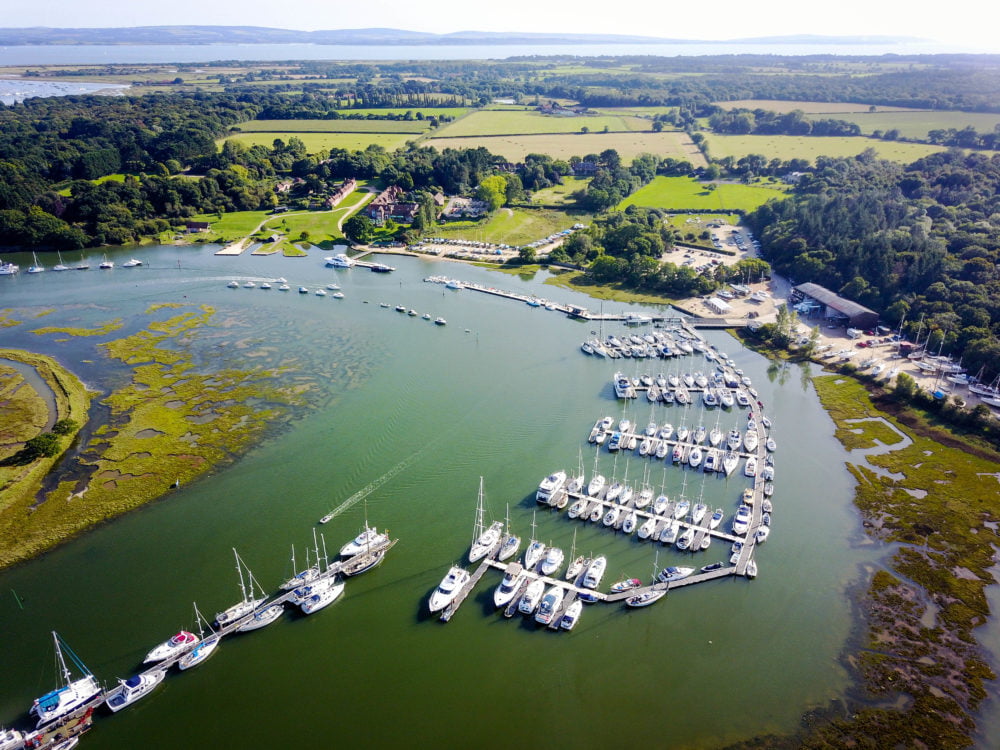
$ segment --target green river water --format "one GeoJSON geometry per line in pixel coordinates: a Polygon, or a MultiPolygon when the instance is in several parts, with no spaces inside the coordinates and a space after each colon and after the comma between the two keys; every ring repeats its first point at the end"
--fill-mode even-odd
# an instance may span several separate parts
{"type": "MultiPolygon", "coordinates": [[[[2,345],[53,353],[91,385],[107,387],[124,377],[96,351],[95,344],[145,327],[147,306],[160,302],[206,303],[237,325],[193,338],[207,362],[258,347],[308,363],[320,384],[311,409],[235,463],[25,565],[0,573],[0,725],[21,721],[33,698],[55,686],[49,630],[57,629],[99,678],[109,683],[133,673],[147,650],[179,629],[193,627],[192,601],[208,615],[231,604],[239,594],[230,548],[235,546],[267,589],[288,575],[290,544],[303,550],[319,517],[376,482],[381,484],[322,528],[331,551],[357,534],[365,517],[401,540],[379,569],[348,581],[344,597],[310,618],[289,614],[267,629],[226,639],[208,664],[169,677],[157,692],[120,714],[100,718],[81,746],[103,748],[399,746],[504,747],[512,741],[603,748],[625,740],[657,747],[711,747],[759,734],[794,730],[804,712],[843,695],[849,677],[838,659],[853,622],[847,591],[875,552],[861,542],[844,453],[801,368],[776,369],[723,332],[707,333],[752,378],[774,422],[778,451],[773,534],[757,555],[761,573],[755,581],[728,579],[678,590],[646,611],[591,605],[573,633],[555,633],[494,613],[491,596],[500,574],[490,573],[447,626],[425,616],[427,594],[468,550],[480,475],[493,516],[502,518],[508,502],[513,529],[528,538],[538,480],[556,468],[575,469],[580,448],[589,478],[596,454],[585,438],[597,417],[622,414],[609,383],[617,364],[586,357],[578,348],[594,325],[510,301],[421,281],[428,274],[445,274],[597,308],[598,302],[542,283],[459,264],[396,257],[393,275],[326,269],[319,258],[215,257],[207,247],[132,251],[154,266],[123,270],[124,250],[114,271],[63,272],[0,279],[0,308],[57,311],[0,333],[2,345]],[[39,325],[93,325],[121,316],[127,325],[109,336],[58,341],[29,333],[39,325]],[[225,288],[229,279],[288,277],[293,292],[225,288]],[[335,280],[344,288],[345,300],[295,294],[298,283],[314,288],[335,280]],[[447,318],[444,328],[379,307],[381,301],[447,318]],[[20,610],[9,589],[25,600],[20,610]]],[[[569,548],[576,528],[578,550],[608,555],[607,584],[624,577],[649,577],[655,547],[538,507],[538,538],[569,548]]],[[[601,453],[600,472],[638,483],[649,466],[651,483],[677,495],[687,474],[687,495],[734,513],[745,479],[710,479],[653,461],[601,453]]],[[[729,556],[718,541],[694,558],[660,546],[659,564],[704,564],[729,556]]],[[[650,420],[650,406],[640,399],[628,412],[643,425],[650,420]]],[[[685,414],[660,405],[653,418],[678,424],[685,414]]],[[[712,368],[698,355],[680,361],[682,371],[712,368]]],[[[637,371],[671,371],[675,364],[645,361],[637,371]]],[[[720,417],[723,430],[744,419],[736,409],[720,417]]],[[[692,409],[687,423],[699,423],[701,409],[692,409]]],[[[631,374],[637,363],[624,359],[619,365],[631,374]]]]}

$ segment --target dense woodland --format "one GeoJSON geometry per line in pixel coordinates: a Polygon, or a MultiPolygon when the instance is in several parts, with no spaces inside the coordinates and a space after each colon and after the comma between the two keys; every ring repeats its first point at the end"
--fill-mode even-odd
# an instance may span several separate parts
{"type": "Polygon", "coordinates": [[[764,256],[780,272],[797,282],[814,281],[878,311],[891,326],[903,323],[912,339],[920,330],[930,349],[958,356],[973,373],[984,367],[988,378],[1000,374],[1000,265],[1000,158],[952,151],[929,156],[906,167],[865,154],[853,159],[819,159],[814,175],[805,175],[791,198],[766,204],[747,217],[760,236],[764,256]]]}

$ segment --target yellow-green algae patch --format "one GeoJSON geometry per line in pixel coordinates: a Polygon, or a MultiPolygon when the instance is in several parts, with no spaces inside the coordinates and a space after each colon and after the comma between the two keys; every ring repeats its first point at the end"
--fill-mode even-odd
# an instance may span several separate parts
{"type": "Polygon", "coordinates": [[[32,332],[39,335],[59,333],[67,335],[80,337],[97,336],[105,336],[121,328],[124,323],[121,318],[108,321],[95,328],[67,327],[56,327],[52,326],[35,329],[32,332]]]}
{"type": "MultiPolygon", "coordinates": [[[[5,443],[0,459],[0,567],[25,559],[54,544],[59,538],[59,529],[47,524],[41,533],[28,533],[37,512],[31,510],[45,477],[60,458],[62,454],[49,458],[40,458],[27,464],[18,464],[9,460],[24,444],[20,443],[5,443]]],[[[20,350],[0,349],[0,358],[22,362],[34,368],[54,392],[56,407],[56,419],[71,419],[80,426],[87,421],[91,394],[77,377],[50,357],[20,350]]],[[[26,440],[39,434],[48,420],[48,406],[39,398],[41,412],[31,416],[23,414],[18,418],[30,420],[30,425],[22,424],[18,436],[26,440]]],[[[74,434],[60,438],[63,449],[69,448],[74,434]]]]}
{"type": "Polygon", "coordinates": [[[27,558],[95,524],[114,517],[166,493],[177,480],[183,484],[242,453],[257,442],[264,431],[290,413],[290,407],[302,404],[304,389],[300,382],[284,385],[281,372],[260,366],[198,372],[187,350],[169,348],[172,342],[183,344],[201,328],[209,325],[216,311],[204,306],[161,321],[151,321],[144,331],[100,345],[109,357],[133,367],[131,382],[102,400],[110,409],[110,425],[100,426],[78,459],[88,478],[79,482],[62,481],[29,513],[23,504],[17,513],[3,516],[0,567],[27,558]]]}
{"type": "MultiPolygon", "coordinates": [[[[863,644],[847,658],[861,676],[870,704],[853,710],[850,717],[819,724],[800,741],[802,747],[914,747],[918,746],[961,747],[972,745],[973,713],[986,694],[982,682],[995,678],[972,634],[990,615],[983,588],[994,581],[990,572],[997,536],[997,510],[1000,506],[1000,486],[995,477],[999,456],[977,448],[973,453],[958,449],[955,435],[937,436],[911,431],[875,408],[863,386],[855,380],[826,376],[813,379],[821,400],[837,424],[839,436],[855,443],[853,429],[878,423],[849,424],[847,420],[876,416],[885,418],[914,440],[911,444],[848,466],[857,480],[856,500],[869,536],[899,545],[890,562],[891,569],[876,572],[862,601],[866,631],[863,644]]],[[[867,435],[889,444],[899,443],[898,436],[883,424],[867,435]]]]}
{"type": "Polygon", "coordinates": [[[16,319],[11,316],[12,310],[8,309],[0,310],[0,328],[5,328],[20,325],[22,321],[16,319]]]}

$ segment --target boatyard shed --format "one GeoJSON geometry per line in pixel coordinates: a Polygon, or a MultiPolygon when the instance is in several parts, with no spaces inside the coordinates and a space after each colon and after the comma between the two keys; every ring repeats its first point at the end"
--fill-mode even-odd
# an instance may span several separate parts
{"type": "Polygon", "coordinates": [[[716,297],[711,297],[704,303],[708,308],[714,312],[721,315],[731,311],[731,306],[723,300],[716,297]]]}
{"type": "Polygon", "coordinates": [[[853,328],[866,330],[875,328],[878,322],[878,314],[854,301],[848,300],[817,284],[809,282],[798,285],[794,288],[793,301],[811,300],[822,307],[824,317],[853,328]]]}

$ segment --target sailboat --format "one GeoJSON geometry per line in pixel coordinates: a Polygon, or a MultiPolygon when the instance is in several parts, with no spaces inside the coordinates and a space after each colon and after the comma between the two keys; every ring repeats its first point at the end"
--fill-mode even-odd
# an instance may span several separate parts
{"type": "Polygon", "coordinates": [[[280,590],[292,590],[298,587],[309,583],[317,578],[320,574],[320,565],[318,543],[314,528],[313,533],[316,552],[316,562],[311,566],[309,566],[308,559],[308,547],[306,551],[306,568],[301,571],[297,571],[294,544],[292,548],[291,558],[293,575],[288,579],[279,585],[280,590]]]}
{"type": "Polygon", "coordinates": [[[474,528],[473,539],[469,554],[469,563],[478,561],[487,555],[496,545],[500,538],[503,524],[498,521],[492,523],[489,528],[486,528],[483,520],[484,508],[483,479],[481,476],[477,503],[476,520],[474,528]]]}
{"type": "Polygon", "coordinates": [[[379,546],[388,542],[389,538],[388,533],[382,532],[378,532],[376,528],[369,526],[367,515],[367,505],[365,500],[365,526],[361,533],[350,542],[344,545],[340,550],[340,555],[344,557],[350,557],[370,550],[372,546],[379,546]]]}
{"type": "Polygon", "coordinates": [[[59,263],[52,267],[52,270],[58,272],[69,270],[71,269],[64,264],[63,260],[61,256],[61,252],[58,252],[59,263]]]}
{"type": "Polygon", "coordinates": [[[250,579],[250,591],[248,595],[243,575],[243,569],[245,565],[233,547],[240,584],[240,588],[242,597],[241,601],[225,610],[216,614],[215,620],[218,626],[222,627],[250,614],[261,604],[266,601],[266,597],[253,598],[255,580],[248,567],[247,572],[250,579]]]}
{"type": "Polygon", "coordinates": [[[56,655],[60,668],[61,675],[65,685],[49,692],[34,701],[29,713],[37,718],[36,728],[41,728],[58,720],[87,705],[96,698],[102,695],[102,690],[95,677],[58,635],[54,630],[52,633],[56,655]],[[74,680],[63,656],[62,646],[66,647],[72,661],[84,675],[80,679],[74,680]]]}
{"type": "Polygon", "coordinates": [[[194,607],[201,641],[179,660],[178,665],[181,670],[185,670],[201,664],[216,650],[222,637],[213,630],[210,624],[208,624],[209,636],[205,638],[203,624],[206,624],[195,602],[194,607]]]}
{"type": "MultiPolygon", "coordinates": [[[[654,603],[667,594],[667,588],[661,589],[650,588],[644,592],[635,595],[626,599],[626,606],[633,608],[640,608],[648,606],[654,603]]],[[[656,576],[658,569],[658,549],[654,558],[653,575],[653,582],[656,583],[656,576]]]]}
{"type": "Polygon", "coordinates": [[[114,269],[114,263],[108,260],[107,255],[105,254],[102,261],[99,265],[99,269],[103,270],[114,269]]]}
{"type": "Polygon", "coordinates": [[[567,568],[565,576],[566,580],[573,581],[579,576],[585,566],[586,560],[585,555],[575,556],[576,532],[574,528],[574,534],[569,557],[571,561],[567,568]]]}
{"type": "Polygon", "coordinates": [[[532,531],[532,535],[524,555],[524,566],[526,570],[533,570],[543,554],[545,547],[544,543],[535,539],[535,531],[536,527],[535,514],[533,510],[532,531]]]}
{"type": "Polygon", "coordinates": [[[39,264],[37,256],[34,252],[32,253],[33,259],[33,264],[27,269],[27,273],[30,274],[40,273],[46,271],[45,267],[39,264]]]}
{"type": "Polygon", "coordinates": [[[520,545],[520,537],[516,536],[510,531],[509,518],[509,504],[507,504],[504,532],[504,538],[498,556],[499,561],[504,561],[515,555],[520,545]]]}

